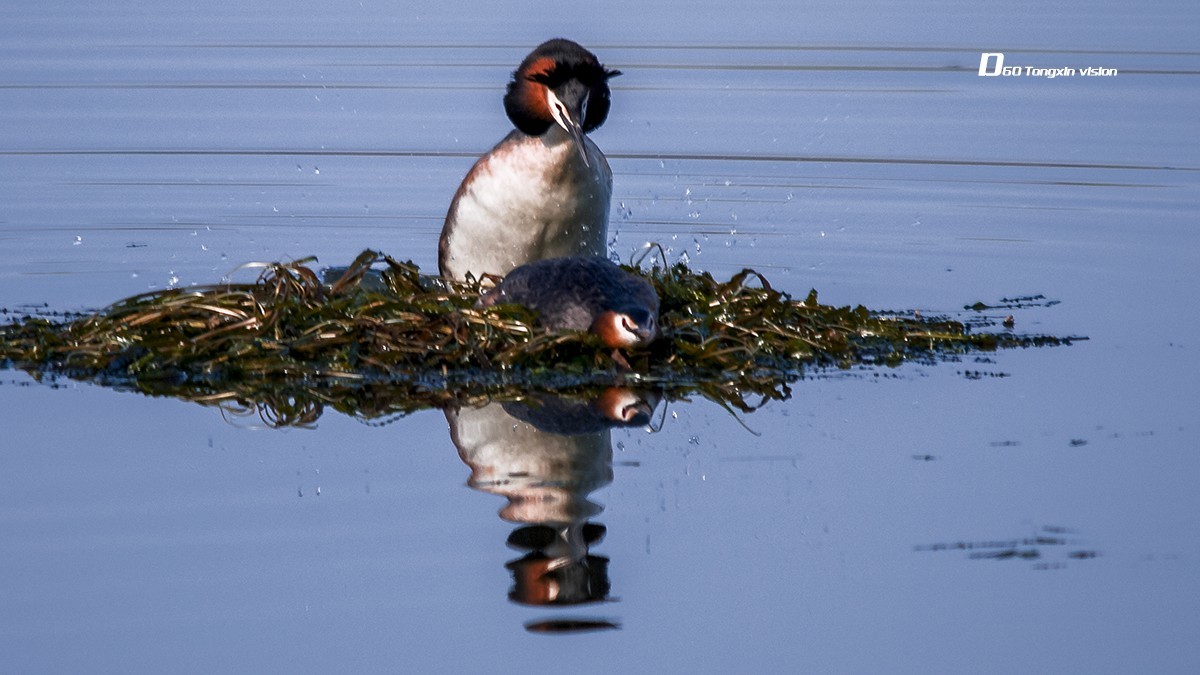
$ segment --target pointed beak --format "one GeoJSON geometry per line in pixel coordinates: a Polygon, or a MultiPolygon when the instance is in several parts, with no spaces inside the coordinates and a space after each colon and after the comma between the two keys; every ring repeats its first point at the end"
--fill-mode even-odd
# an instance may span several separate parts
{"type": "Polygon", "coordinates": [[[643,344],[649,344],[657,338],[657,333],[653,330],[639,327],[634,333],[639,337],[643,344]]]}
{"type": "Polygon", "coordinates": [[[556,123],[567,132],[579,153],[585,165],[590,167],[584,143],[584,135],[581,125],[586,115],[589,91],[573,82],[562,88],[561,96],[552,89],[547,88],[547,96],[550,109],[556,123]]]}

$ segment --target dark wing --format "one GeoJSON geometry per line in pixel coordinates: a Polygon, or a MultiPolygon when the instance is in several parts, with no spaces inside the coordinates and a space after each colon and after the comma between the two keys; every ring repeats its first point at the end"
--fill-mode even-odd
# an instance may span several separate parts
{"type": "Polygon", "coordinates": [[[541,325],[553,329],[588,330],[599,314],[610,309],[623,310],[634,307],[641,307],[658,316],[659,299],[652,286],[642,278],[627,273],[606,259],[586,255],[537,261],[514,269],[497,288],[482,296],[476,306],[481,308],[503,303],[521,304],[539,313],[541,325]]]}

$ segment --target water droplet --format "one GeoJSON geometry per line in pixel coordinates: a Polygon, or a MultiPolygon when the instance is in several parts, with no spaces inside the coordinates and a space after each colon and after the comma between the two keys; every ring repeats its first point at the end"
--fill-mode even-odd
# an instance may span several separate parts
{"type": "Polygon", "coordinates": [[[81,245],[82,243],[82,237],[80,236],[76,236],[73,245],[81,245]]]}

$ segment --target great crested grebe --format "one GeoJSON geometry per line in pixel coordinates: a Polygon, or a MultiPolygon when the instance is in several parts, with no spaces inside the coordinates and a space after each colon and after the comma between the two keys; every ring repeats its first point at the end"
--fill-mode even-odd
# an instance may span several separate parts
{"type": "Polygon", "coordinates": [[[482,308],[505,303],[519,304],[537,312],[540,325],[550,329],[589,330],[597,334],[606,345],[615,349],[649,344],[660,335],[658,322],[659,299],[654,289],[646,280],[628,273],[607,259],[590,256],[575,256],[537,261],[513,269],[497,287],[481,296],[476,306],[482,308]]]}
{"type": "Polygon", "coordinates": [[[607,81],[620,72],[606,69],[592,53],[570,40],[554,39],[537,46],[522,62],[513,75],[504,98],[505,111],[516,128],[474,164],[458,189],[449,208],[440,237],[438,263],[442,277],[461,280],[469,273],[479,277],[486,273],[501,275],[526,262],[562,256],[605,256],[613,175],[602,152],[585,134],[602,125],[610,109],[610,93],[607,81]]]}

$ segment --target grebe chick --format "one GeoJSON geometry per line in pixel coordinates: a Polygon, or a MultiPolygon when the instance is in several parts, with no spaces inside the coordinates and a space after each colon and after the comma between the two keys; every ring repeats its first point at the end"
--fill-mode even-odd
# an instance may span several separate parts
{"type": "Polygon", "coordinates": [[[660,335],[658,322],[659,299],[654,289],[646,280],[626,272],[606,259],[588,255],[544,260],[523,265],[511,271],[498,286],[482,296],[475,306],[483,308],[506,303],[519,304],[537,312],[539,324],[553,330],[566,329],[595,332],[607,346],[616,349],[649,344],[660,335]]]}
{"type": "Polygon", "coordinates": [[[509,82],[504,101],[505,111],[516,128],[474,164],[458,188],[446,216],[439,243],[438,269],[444,278],[463,280],[468,273],[504,275],[519,265],[541,259],[575,255],[606,255],[612,176],[606,157],[585,134],[603,125],[610,107],[609,79],[621,73],[606,69],[592,53],[570,40],[554,39],[537,46],[521,63],[509,82]]]}

